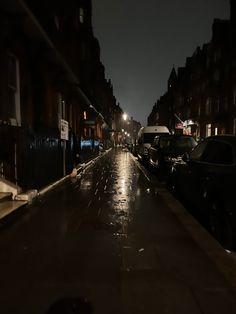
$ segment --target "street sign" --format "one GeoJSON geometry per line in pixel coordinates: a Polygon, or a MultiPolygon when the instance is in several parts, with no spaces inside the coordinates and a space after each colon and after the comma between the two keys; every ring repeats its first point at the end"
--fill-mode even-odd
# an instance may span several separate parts
{"type": "Polygon", "coordinates": [[[68,140],[69,128],[69,126],[68,121],[67,121],[63,119],[61,119],[60,128],[60,133],[61,139],[68,140]]]}

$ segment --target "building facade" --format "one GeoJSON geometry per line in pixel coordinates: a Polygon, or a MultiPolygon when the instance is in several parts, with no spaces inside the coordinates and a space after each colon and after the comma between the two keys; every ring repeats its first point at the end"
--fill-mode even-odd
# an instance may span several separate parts
{"type": "Polygon", "coordinates": [[[25,189],[42,187],[70,172],[81,156],[98,151],[98,141],[104,141],[109,145],[113,144],[112,129],[119,123],[115,120],[117,107],[111,82],[105,78],[105,71],[100,59],[100,49],[98,41],[93,35],[92,22],[92,8],[91,1],[85,0],[38,1],[32,0],[19,1],[11,0],[1,2],[0,7],[1,20],[0,35],[1,44],[0,51],[0,167],[1,177],[25,189]]]}
{"type": "Polygon", "coordinates": [[[154,105],[153,110],[148,119],[149,124],[154,122],[153,117],[159,117],[154,123],[165,124],[175,132],[183,132],[187,134],[191,134],[199,138],[203,138],[211,135],[228,133],[231,134],[236,134],[236,36],[236,22],[235,3],[231,0],[231,12],[229,20],[223,20],[215,19],[212,28],[212,37],[211,41],[196,49],[193,55],[187,58],[184,67],[178,68],[175,79],[173,76],[173,69],[170,76],[167,93],[154,105]]]}

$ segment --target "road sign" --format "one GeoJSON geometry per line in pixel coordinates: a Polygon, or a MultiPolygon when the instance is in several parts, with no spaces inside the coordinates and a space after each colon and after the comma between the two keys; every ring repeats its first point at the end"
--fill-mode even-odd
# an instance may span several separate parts
{"type": "Polygon", "coordinates": [[[60,133],[61,139],[68,140],[69,128],[69,126],[68,121],[67,121],[63,119],[61,119],[60,128],[60,133]]]}

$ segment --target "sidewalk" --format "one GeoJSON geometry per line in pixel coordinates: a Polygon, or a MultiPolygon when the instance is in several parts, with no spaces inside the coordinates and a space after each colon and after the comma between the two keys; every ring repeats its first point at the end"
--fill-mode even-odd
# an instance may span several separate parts
{"type": "Polygon", "coordinates": [[[183,207],[181,203],[174,198],[167,190],[164,189],[158,192],[165,202],[168,208],[174,215],[183,226],[199,247],[213,263],[217,268],[224,276],[227,280],[233,291],[235,295],[235,306],[236,304],[236,253],[224,249],[209,233],[205,228],[201,226],[199,222],[183,207]]]}
{"type": "Polygon", "coordinates": [[[10,215],[11,215],[18,210],[26,206],[31,204],[34,199],[38,197],[43,195],[55,187],[73,176],[76,176],[92,163],[109,151],[108,150],[95,156],[90,155],[83,158],[83,163],[78,164],[73,173],[65,176],[58,180],[39,190],[30,190],[23,193],[17,195],[15,200],[12,200],[12,193],[6,193],[0,192],[0,223],[8,219],[10,215]]]}

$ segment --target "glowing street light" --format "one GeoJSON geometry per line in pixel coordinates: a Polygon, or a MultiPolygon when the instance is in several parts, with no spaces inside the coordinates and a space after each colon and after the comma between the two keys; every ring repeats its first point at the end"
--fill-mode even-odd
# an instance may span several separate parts
{"type": "Polygon", "coordinates": [[[127,119],[127,114],[125,112],[123,115],[123,120],[126,121],[127,119]]]}

